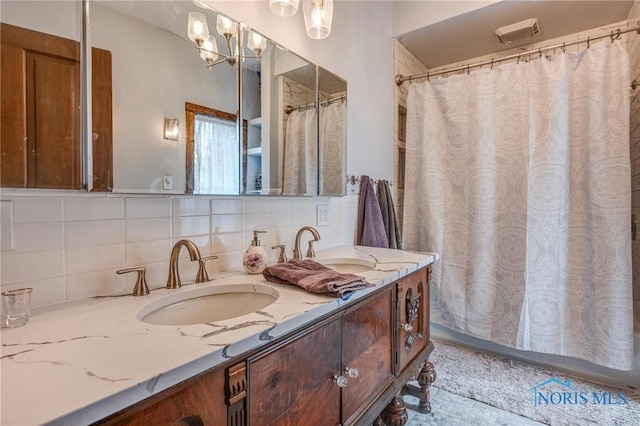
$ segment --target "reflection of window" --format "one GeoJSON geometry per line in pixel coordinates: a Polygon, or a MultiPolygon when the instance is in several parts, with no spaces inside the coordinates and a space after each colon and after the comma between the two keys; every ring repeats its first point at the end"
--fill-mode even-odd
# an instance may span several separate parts
{"type": "Polygon", "coordinates": [[[240,166],[239,157],[239,149],[235,122],[215,117],[197,114],[195,117],[194,130],[194,194],[237,194],[239,189],[240,166]]]}
{"type": "MultiPolygon", "coordinates": [[[[238,194],[240,190],[241,166],[241,155],[237,132],[236,115],[186,102],[187,127],[186,172],[186,192],[198,194],[238,194]]],[[[243,123],[243,132],[246,132],[246,123],[243,123]]],[[[243,162],[246,154],[242,152],[243,162]]]]}

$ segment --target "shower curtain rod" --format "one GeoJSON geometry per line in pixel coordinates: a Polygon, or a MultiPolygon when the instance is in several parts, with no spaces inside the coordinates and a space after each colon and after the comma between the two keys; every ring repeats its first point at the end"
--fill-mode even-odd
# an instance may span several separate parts
{"type": "MultiPolygon", "coordinates": [[[[316,105],[315,101],[307,104],[296,106],[286,105],[284,108],[284,113],[289,114],[295,110],[302,111],[310,108],[316,105]]],[[[328,99],[320,102],[320,106],[326,106],[339,100],[346,100],[346,95],[344,94],[337,97],[328,99]]]]}
{"type": "MultiPolygon", "coordinates": [[[[429,72],[407,76],[397,74],[395,78],[396,85],[401,86],[406,81],[411,81],[415,79],[427,78],[466,70],[469,71],[473,68],[478,68],[487,65],[492,65],[502,62],[515,59],[519,59],[533,54],[537,54],[541,55],[546,52],[560,48],[564,50],[567,47],[587,42],[587,47],[589,47],[590,42],[610,37],[612,42],[620,38],[620,35],[635,31],[640,35],[640,25],[626,30],[618,29],[614,31],[612,30],[610,34],[594,37],[588,37],[584,39],[558,44],[537,49],[533,49],[515,54],[471,64],[443,70],[431,73],[429,72]]],[[[632,86],[635,86],[635,80],[632,86]]]]}

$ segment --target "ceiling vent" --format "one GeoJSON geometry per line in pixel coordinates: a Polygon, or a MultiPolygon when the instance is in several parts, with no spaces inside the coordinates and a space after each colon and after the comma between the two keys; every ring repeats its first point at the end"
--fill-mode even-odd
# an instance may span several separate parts
{"type": "Polygon", "coordinates": [[[508,45],[514,42],[523,40],[534,37],[539,31],[539,26],[537,18],[531,18],[526,20],[506,26],[496,29],[495,33],[500,43],[508,45]]]}

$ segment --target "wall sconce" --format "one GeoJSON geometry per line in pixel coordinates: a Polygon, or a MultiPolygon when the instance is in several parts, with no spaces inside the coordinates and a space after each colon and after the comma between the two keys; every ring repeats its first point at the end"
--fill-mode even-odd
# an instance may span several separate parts
{"type": "Polygon", "coordinates": [[[179,120],[172,118],[165,118],[164,123],[164,139],[170,140],[177,141],[179,133],[179,120]]]}
{"type": "Polygon", "coordinates": [[[279,16],[288,17],[292,16],[296,13],[298,8],[299,0],[269,0],[270,7],[273,13],[279,16]]]}
{"type": "Polygon", "coordinates": [[[303,11],[307,35],[313,39],[323,39],[329,36],[331,29],[333,9],[333,0],[303,0],[303,11]]]}

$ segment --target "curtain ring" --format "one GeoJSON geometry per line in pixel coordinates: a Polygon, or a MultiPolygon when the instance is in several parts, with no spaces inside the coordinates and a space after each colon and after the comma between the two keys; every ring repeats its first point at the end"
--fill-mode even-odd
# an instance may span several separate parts
{"type": "Polygon", "coordinates": [[[517,63],[518,65],[521,59],[521,54],[518,54],[517,61],[517,63]]]}
{"type": "Polygon", "coordinates": [[[539,57],[540,58],[542,58],[542,53],[541,48],[538,49],[539,57]]]}
{"type": "Polygon", "coordinates": [[[490,63],[491,67],[490,69],[493,69],[494,65],[494,60],[495,59],[491,58],[491,65],[490,63]]]}
{"type": "Polygon", "coordinates": [[[467,64],[467,73],[469,76],[470,72],[470,66],[471,65],[467,64]]]}
{"type": "Polygon", "coordinates": [[[427,81],[430,81],[430,75],[428,71],[427,74],[427,81]]]}
{"type": "Polygon", "coordinates": [[[561,49],[563,53],[566,53],[566,43],[563,42],[562,47],[561,49]]]}
{"type": "Polygon", "coordinates": [[[587,40],[587,48],[590,48],[590,37],[588,37],[587,40]]]}
{"type": "Polygon", "coordinates": [[[621,30],[622,29],[618,28],[616,33],[616,37],[615,40],[619,40],[621,37],[621,30]]]}

